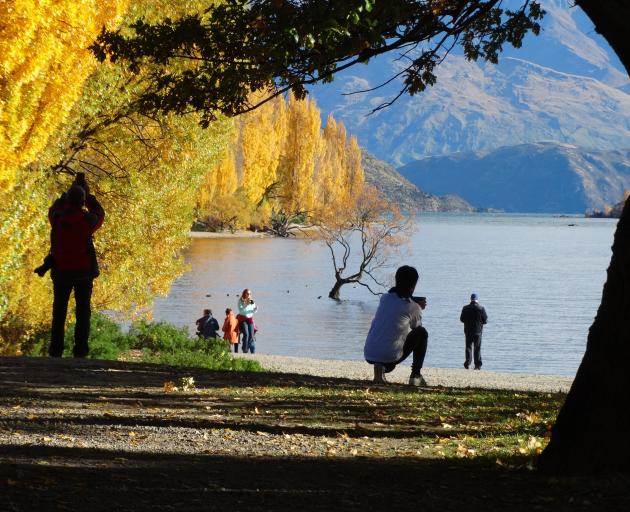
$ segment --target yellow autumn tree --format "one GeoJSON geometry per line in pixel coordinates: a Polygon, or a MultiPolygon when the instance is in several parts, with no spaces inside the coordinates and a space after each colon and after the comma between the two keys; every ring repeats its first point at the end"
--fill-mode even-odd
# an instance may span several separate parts
{"type": "Polygon", "coordinates": [[[24,338],[49,321],[50,311],[50,285],[39,278],[32,270],[38,266],[49,249],[48,237],[48,220],[46,215],[50,195],[54,185],[50,179],[29,171],[22,171],[18,169],[15,175],[16,184],[12,188],[11,194],[6,193],[0,214],[0,354],[13,354],[24,338]]]}
{"type": "Polygon", "coordinates": [[[236,144],[233,137],[231,145],[224,151],[220,160],[204,178],[197,196],[197,219],[202,221],[207,227],[214,230],[233,229],[243,227],[249,220],[249,212],[244,200],[238,193],[238,180],[235,159],[236,144]]]}
{"type": "Polygon", "coordinates": [[[283,226],[282,230],[271,229],[279,233],[294,222],[303,222],[307,218],[318,221],[335,216],[340,207],[351,205],[361,193],[364,180],[360,149],[355,137],[348,138],[345,127],[329,114],[325,128],[320,128],[320,112],[314,101],[298,101],[291,97],[287,105],[284,99],[276,98],[255,111],[239,116],[235,122],[235,135],[221,163],[211,170],[200,189],[197,201],[199,219],[210,229],[222,229],[226,227],[267,226],[280,222],[283,226]],[[234,172],[237,176],[237,185],[234,185],[234,172]],[[232,186],[225,188],[226,179],[232,186]]]}
{"type": "MultiPolygon", "coordinates": [[[[125,180],[100,178],[98,184],[104,188],[101,194],[103,206],[108,214],[106,224],[96,238],[97,253],[100,257],[102,272],[94,294],[94,303],[97,308],[117,311],[126,314],[140,311],[152,303],[153,297],[167,293],[173,280],[185,270],[181,252],[189,243],[188,232],[195,216],[194,199],[208,167],[215,164],[223,148],[230,123],[216,123],[205,130],[198,127],[195,119],[169,117],[157,125],[143,127],[144,135],[152,140],[152,146],[129,142],[117,152],[117,157],[124,160],[129,173],[125,180]],[[151,165],[143,165],[150,160],[151,165]]],[[[117,140],[131,136],[119,126],[113,130],[117,140]]]]}
{"type": "Polygon", "coordinates": [[[343,150],[342,168],[344,172],[344,183],[343,187],[345,192],[345,196],[338,199],[344,201],[351,204],[357,201],[362,192],[364,187],[365,179],[362,163],[362,154],[357,138],[353,136],[347,141],[344,152],[343,150]]]}
{"type": "Polygon", "coordinates": [[[342,153],[345,140],[339,140],[337,123],[333,116],[329,114],[326,121],[326,125],[322,132],[323,144],[316,163],[315,183],[316,187],[316,202],[318,211],[336,204],[340,193],[339,184],[336,179],[340,173],[342,164],[342,153]]]}
{"type": "MultiPolygon", "coordinates": [[[[283,98],[278,97],[251,112],[243,115],[238,120],[239,125],[236,158],[238,165],[240,177],[240,185],[244,197],[250,205],[259,205],[264,201],[270,190],[277,182],[278,178],[277,173],[286,133],[286,106],[283,98]]],[[[252,103],[256,102],[264,97],[263,93],[252,94],[252,103]]]]}
{"type": "Polygon", "coordinates": [[[280,183],[279,194],[283,209],[290,214],[297,212],[310,212],[315,206],[314,176],[315,164],[321,148],[321,129],[320,113],[314,101],[309,99],[298,100],[290,94],[287,113],[286,137],[278,174],[280,183]]]}
{"type": "MultiPolygon", "coordinates": [[[[185,270],[180,250],[188,244],[188,231],[194,217],[194,200],[207,169],[215,166],[229,139],[233,123],[222,119],[205,130],[200,129],[196,116],[144,116],[128,108],[141,84],[143,76],[133,76],[117,65],[102,65],[86,82],[81,97],[54,134],[48,136],[48,144],[30,164],[16,167],[13,192],[5,191],[0,223],[0,351],[12,353],[35,329],[46,329],[50,316],[51,289],[49,279],[39,279],[32,270],[46,253],[49,246],[46,212],[54,197],[67,188],[78,170],[86,172],[91,187],[99,196],[107,212],[106,223],[96,236],[96,246],[103,272],[94,286],[94,306],[128,315],[147,308],[156,294],[164,294],[173,280],[185,270]]],[[[142,2],[136,2],[130,15],[133,20],[142,12],[142,2]]],[[[170,2],[173,9],[190,7],[191,2],[170,2]]],[[[145,1],[150,13],[156,3],[145,1]]]]}
{"type": "Polygon", "coordinates": [[[316,216],[318,221],[336,217],[348,207],[353,205],[361,194],[364,182],[364,175],[361,163],[361,151],[355,136],[348,139],[346,129],[342,123],[337,123],[333,116],[329,114],[325,127],[322,132],[323,147],[316,165],[316,176],[315,183],[317,192],[316,209],[316,216]]]}
{"type": "Polygon", "coordinates": [[[0,3],[0,192],[12,188],[15,183],[19,168],[33,161],[45,146],[49,138],[64,120],[81,94],[84,82],[96,66],[96,62],[87,49],[103,26],[114,28],[127,8],[127,0],[5,0],[0,3]]]}

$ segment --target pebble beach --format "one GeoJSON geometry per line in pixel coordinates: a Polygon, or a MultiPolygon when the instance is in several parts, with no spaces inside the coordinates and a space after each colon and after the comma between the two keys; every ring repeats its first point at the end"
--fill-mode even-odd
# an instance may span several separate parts
{"type": "MultiPolygon", "coordinates": [[[[507,390],[545,392],[568,392],[574,377],[550,375],[542,375],[511,373],[502,373],[485,370],[478,371],[472,370],[445,368],[423,368],[422,373],[429,387],[435,386],[461,388],[502,389],[507,390]]],[[[260,362],[262,366],[269,370],[284,373],[291,373],[324,377],[334,377],[370,381],[373,374],[372,366],[367,363],[360,361],[321,359],[261,354],[239,354],[234,357],[252,358],[260,362]]],[[[399,365],[395,370],[386,375],[388,382],[400,384],[407,383],[410,370],[408,366],[399,365]]]]}

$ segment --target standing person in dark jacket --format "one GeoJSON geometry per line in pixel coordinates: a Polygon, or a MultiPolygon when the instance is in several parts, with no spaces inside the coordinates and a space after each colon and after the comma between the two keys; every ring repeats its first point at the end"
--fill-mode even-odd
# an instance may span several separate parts
{"type": "Polygon", "coordinates": [[[64,349],[64,331],[70,295],[74,289],[76,308],[76,320],[73,353],[74,357],[83,358],[89,354],[88,340],[90,331],[91,299],[93,280],[99,274],[92,238],[93,233],[100,228],[104,220],[105,213],[95,196],[90,194],[83,174],[79,173],[71,188],[50,207],[48,215],[51,226],[51,242],[50,261],[54,295],[50,346],[49,353],[51,357],[61,357],[64,349]]]}
{"type": "Polygon", "coordinates": [[[487,323],[487,315],[484,307],[479,304],[477,293],[471,293],[471,302],[467,305],[463,307],[460,317],[460,321],[464,323],[465,341],[466,342],[464,367],[468,369],[470,365],[474,350],[474,370],[480,370],[482,365],[481,350],[481,345],[483,325],[487,323]]]}

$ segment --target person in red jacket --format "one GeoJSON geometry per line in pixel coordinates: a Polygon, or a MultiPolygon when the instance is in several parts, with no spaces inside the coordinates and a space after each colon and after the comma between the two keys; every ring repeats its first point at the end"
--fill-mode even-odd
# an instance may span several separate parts
{"type": "Polygon", "coordinates": [[[92,238],[93,233],[100,228],[104,220],[105,213],[95,196],[90,194],[83,175],[79,174],[67,193],[53,203],[49,210],[48,215],[51,226],[51,249],[49,257],[54,296],[53,303],[51,337],[49,352],[50,357],[61,357],[64,349],[64,331],[70,294],[74,291],[76,307],[76,319],[73,355],[80,358],[86,357],[89,352],[88,341],[90,329],[92,282],[99,273],[92,238]]]}

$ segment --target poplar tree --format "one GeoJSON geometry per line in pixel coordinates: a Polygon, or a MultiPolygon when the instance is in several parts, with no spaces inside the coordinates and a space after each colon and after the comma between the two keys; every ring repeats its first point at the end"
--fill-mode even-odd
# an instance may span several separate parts
{"type": "Polygon", "coordinates": [[[290,94],[287,115],[287,133],[279,170],[280,191],[279,192],[284,210],[290,215],[300,212],[310,212],[315,205],[315,194],[313,184],[316,158],[321,148],[320,130],[321,126],[320,114],[313,100],[300,100],[290,94]]]}
{"type": "MultiPolygon", "coordinates": [[[[65,119],[81,94],[84,82],[95,68],[96,62],[87,49],[102,28],[114,28],[127,8],[127,0],[67,0],[47,1],[25,0],[20,2],[8,0],[0,3],[0,192],[11,189],[16,182],[18,170],[34,160],[57,128],[65,119]]],[[[0,196],[3,205],[5,198],[0,196]]]]}
{"type": "MultiPolygon", "coordinates": [[[[94,289],[93,306],[129,316],[146,311],[155,296],[166,292],[171,283],[186,269],[180,250],[189,244],[188,232],[194,217],[194,199],[207,170],[215,165],[227,142],[232,123],[224,119],[217,120],[205,130],[199,127],[199,116],[146,115],[133,109],[133,101],[141,92],[147,73],[132,73],[116,63],[95,67],[96,61],[83,49],[73,47],[63,32],[55,30],[57,18],[47,10],[22,12],[17,7],[13,10],[35,19],[45,13],[55,21],[38,29],[52,28],[51,37],[63,40],[69,56],[78,51],[94,71],[89,77],[82,76],[82,67],[67,71],[75,62],[58,56],[57,68],[43,68],[41,80],[54,83],[57,78],[76,74],[76,82],[82,86],[74,104],[60,93],[60,104],[68,102],[64,119],[46,132],[38,121],[46,110],[43,102],[33,114],[36,123],[30,136],[40,135],[41,148],[35,153],[15,151],[11,187],[0,191],[0,316],[0,352],[15,353],[26,338],[49,324],[52,295],[50,280],[37,277],[33,272],[49,249],[49,229],[46,213],[51,202],[68,188],[76,172],[86,172],[92,191],[98,195],[107,212],[105,227],[94,237],[102,271],[94,289]]],[[[94,8],[95,22],[88,11],[76,14],[74,20],[86,27],[102,23],[100,8],[94,8]]],[[[128,16],[137,16],[146,6],[149,17],[156,4],[150,1],[133,3],[128,16]]],[[[161,13],[178,11],[193,4],[162,2],[161,13]]],[[[0,82],[3,91],[16,91],[18,79],[10,77],[7,82],[0,82]]],[[[5,135],[13,133],[5,115],[0,127],[5,135]]],[[[6,47],[10,31],[0,33],[0,43],[6,47]]],[[[11,97],[7,104],[0,103],[4,115],[15,101],[11,97]]],[[[35,46],[30,50],[36,55],[38,38],[25,39],[35,46]]],[[[62,9],[58,14],[70,15],[75,11],[62,9]]],[[[75,8],[86,8],[86,2],[78,2],[75,8]]],[[[72,90],[75,82],[71,82],[62,86],[72,90]]],[[[28,147],[29,137],[22,137],[23,144],[28,147]]],[[[79,37],[74,43],[85,45],[79,37]]],[[[29,120],[26,109],[22,114],[29,120]]]]}
{"type": "Polygon", "coordinates": [[[241,176],[240,184],[244,196],[250,204],[257,205],[264,201],[266,192],[278,179],[278,168],[286,135],[286,109],[284,99],[276,98],[254,111],[239,117],[240,126],[238,148],[238,160],[241,176]]]}

